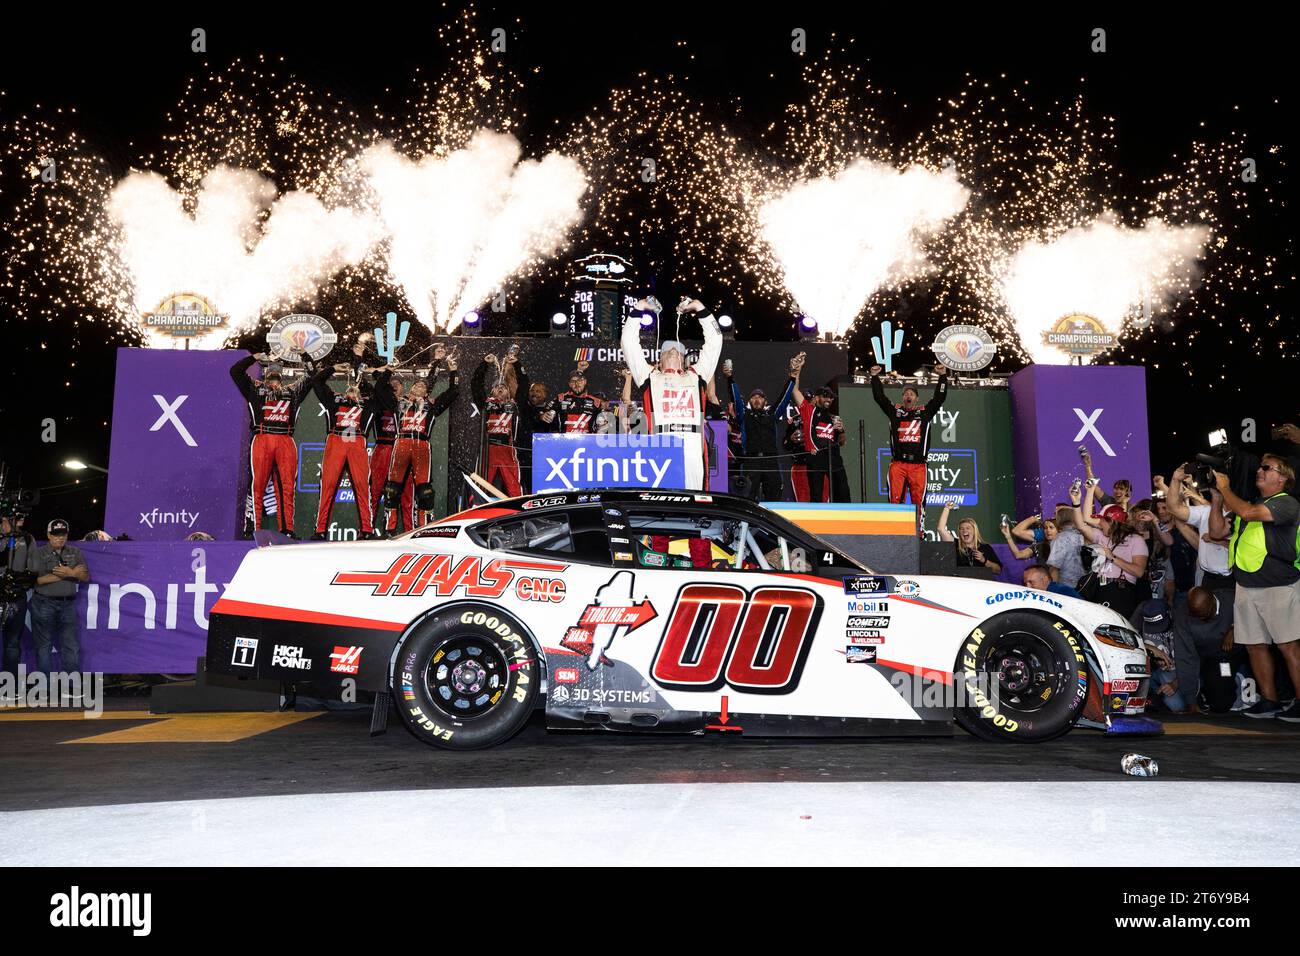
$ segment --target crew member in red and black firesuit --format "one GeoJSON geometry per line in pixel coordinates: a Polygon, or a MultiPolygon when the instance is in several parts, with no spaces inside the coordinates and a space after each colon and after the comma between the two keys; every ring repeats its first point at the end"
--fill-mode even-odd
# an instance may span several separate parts
{"type": "MultiPolygon", "coordinates": [[[[375,531],[369,493],[369,462],[367,457],[366,434],[372,424],[368,417],[374,413],[374,405],[363,401],[359,384],[350,384],[342,394],[336,393],[324,378],[315,378],[312,385],[326,413],[328,428],[321,469],[320,493],[314,540],[325,540],[336,492],[346,466],[353,490],[362,534],[373,539],[381,536],[375,531]]],[[[335,371],[350,372],[351,366],[345,364],[335,366],[335,371]]],[[[385,376],[389,369],[385,366],[378,371],[385,376]]]]}
{"type": "Polygon", "coordinates": [[[846,435],[842,420],[832,410],[836,393],[828,386],[820,387],[810,399],[800,390],[798,382],[799,369],[791,369],[795,382],[793,397],[800,410],[804,450],[809,453],[807,472],[810,500],[817,501],[851,502],[850,490],[839,447],[845,443],[846,435]],[[824,488],[829,481],[829,490],[824,488]]]}
{"type": "Polygon", "coordinates": [[[534,382],[528,388],[527,401],[520,404],[519,447],[517,451],[520,464],[521,485],[526,494],[532,491],[532,473],[533,435],[541,433],[552,433],[559,430],[560,420],[557,401],[550,397],[546,384],[534,382]]]}
{"type": "MultiPolygon", "coordinates": [[[[403,398],[404,387],[402,381],[392,375],[392,370],[386,367],[376,372],[372,387],[365,400],[366,410],[362,419],[369,422],[375,442],[370,461],[370,502],[376,528],[382,532],[387,523],[384,519],[384,490],[391,465],[392,454],[397,435],[396,403],[403,398]],[[395,401],[387,402],[390,393],[395,401]]],[[[414,520],[414,483],[409,476],[400,489],[400,507],[406,524],[411,525],[414,520]]],[[[355,369],[360,370],[360,360],[364,353],[364,340],[353,347],[355,369]]],[[[436,345],[433,352],[433,361],[435,366],[444,360],[446,351],[444,345],[436,345]]]]}
{"type": "MultiPolygon", "coordinates": [[[[414,495],[417,514],[413,527],[422,524],[435,506],[435,496],[431,480],[431,439],[433,427],[437,417],[447,410],[458,395],[457,359],[454,351],[445,358],[449,377],[449,388],[431,402],[428,398],[428,383],[423,379],[418,379],[408,388],[406,397],[399,400],[391,391],[386,395],[382,388],[375,391],[387,409],[396,413],[398,430],[384,492],[387,510],[387,530],[391,533],[397,531],[397,506],[402,485],[409,476],[415,484],[414,495]]],[[[409,520],[409,516],[403,515],[403,522],[409,520]]]]}
{"type": "Polygon", "coordinates": [[[232,379],[246,400],[251,419],[253,435],[250,454],[250,466],[252,473],[253,529],[259,528],[263,518],[263,496],[269,480],[273,477],[279,531],[294,538],[294,494],[296,489],[298,456],[293,434],[296,418],[302,402],[317,377],[328,377],[330,369],[327,365],[305,376],[293,387],[284,387],[281,369],[263,352],[239,360],[230,370],[232,379]],[[250,379],[246,372],[255,362],[262,364],[265,369],[261,383],[250,379]]]}
{"type": "Polygon", "coordinates": [[[588,393],[586,371],[589,363],[581,360],[569,378],[569,390],[556,397],[560,423],[559,431],[568,434],[594,434],[599,413],[605,408],[605,400],[588,393]]]}
{"type": "Polygon", "coordinates": [[[872,394],[876,402],[889,418],[891,459],[888,475],[889,498],[892,503],[902,503],[905,490],[909,492],[912,504],[924,508],[927,479],[926,463],[928,454],[931,423],[945,401],[947,392],[947,367],[940,365],[934,393],[930,401],[923,406],[918,405],[919,393],[915,387],[908,386],[903,389],[901,404],[895,404],[886,396],[880,377],[882,366],[876,365],[870,368],[872,394]]]}
{"type": "MultiPolygon", "coordinates": [[[[810,456],[804,447],[802,420],[797,408],[791,403],[787,407],[787,423],[782,447],[789,460],[789,477],[795,501],[804,502],[810,501],[807,473],[807,467],[810,456]]],[[[822,501],[826,501],[829,488],[824,486],[822,501]]]]}
{"type": "Polygon", "coordinates": [[[484,479],[511,497],[522,495],[520,480],[520,463],[517,451],[521,421],[521,407],[528,402],[529,381],[518,361],[518,352],[513,350],[507,354],[501,380],[488,389],[487,378],[490,371],[496,374],[501,367],[496,354],[488,353],[475,371],[471,384],[471,392],[482,413],[484,424],[484,443],[480,473],[484,479]]]}

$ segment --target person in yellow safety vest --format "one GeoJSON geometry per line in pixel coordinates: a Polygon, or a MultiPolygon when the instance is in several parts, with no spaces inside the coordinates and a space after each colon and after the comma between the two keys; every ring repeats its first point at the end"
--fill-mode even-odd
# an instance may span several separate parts
{"type": "Polygon", "coordinates": [[[1278,701],[1271,645],[1279,647],[1294,688],[1300,686],[1300,501],[1286,492],[1294,487],[1295,473],[1290,464],[1277,455],[1263,455],[1255,476],[1259,496],[1254,503],[1247,503],[1232,491],[1227,476],[1216,471],[1213,476],[1228,510],[1235,515],[1229,545],[1229,565],[1236,582],[1235,599],[1235,642],[1246,645],[1260,698],[1242,713],[1255,718],[1275,718],[1300,724],[1300,702],[1294,701],[1284,709],[1278,701]]]}

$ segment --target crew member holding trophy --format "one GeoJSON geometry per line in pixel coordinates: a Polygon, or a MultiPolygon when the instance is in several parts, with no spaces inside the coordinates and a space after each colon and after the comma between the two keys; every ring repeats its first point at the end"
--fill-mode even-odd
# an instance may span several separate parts
{"type": "Polygon", "coordinates": [[[520,463],[517,448],[521,420],[520,409],[528,400],[530,383],[518,360],[518,345],[512,345],[507,353],[502,370],[496,354],[488,353],[473,375],[471,389],[474,400],[482,411],[485,434],[480,473],[486,481],[513,497],[521,496],[520,463]],[[497,380],[489,391],[486,380],[490,370],[497,371],[497,380]]]}
{"type": "MultiPolygon", "coordinates": [[[[642,389],[641,405],[651,434],[675,434],[682,438],[685,449],[685,488],[706,491],[708,474],[707,444],[704,440],[704,411],[708,382],[713,378],[722,348],[722,333],[714,316],[708,313],[700,318],[704,342],[698,362],[686,368],[686,350],[679,341],[669,340],[660,345],[659,362],[652,366],[645,360],[640,343],[640,321],[635,311],[625,319],[621,337],[622,351],[636,387],[642,389]]],[[[677,312],[704,313],[706,307],[697,299],[682,297],[677,312]]],[[[652,308],[650,301],[642,300],[635,306],[640,312],[652,308]]]]}
{"type": "MultiPolygon", "coordinates": [[[[403,484],[409,476],[414,483],[414,498],[418,514],[413,527],[422,524],[435,506],[435,496],[431,480],[431,435],[436,418],[449,408],[458,395],[457,355],[454,350],[446,358],[450,387],[434,400],[428,401],[428,382],[419,378],[409,387],[405,398],[398,399],[392,391],[377,388],[376,395],[384,408],[396,414],[398,429],[384,491],[387,514],[387,530],[392,533],[397,531],[397,508],[403,484]]],[[[403,515],[403,522],[412,521],[411,515],[403,515]]]]}
{"type": "MultiPolygon", "coordinates": [[[[373,538],[381,536],[375,531],[369,495],[369,466],[365,436],[370,424],[367,415],[372,407],[362,401],[359,384],[352,384],[341,394],[335,393],[322,376],[313,379],[313,388],[328,417],[328,428],[322,464],[318,510],[314,540],[324,540],[338,486],[341,480],[343,469],[347,468],[354,494],[362,534],[373,538]]],[[[335,366],[337,371],[349,372],[350,365],[335,366]]],[[[388,371],[386,366],[380,372],[388,371]]]]}

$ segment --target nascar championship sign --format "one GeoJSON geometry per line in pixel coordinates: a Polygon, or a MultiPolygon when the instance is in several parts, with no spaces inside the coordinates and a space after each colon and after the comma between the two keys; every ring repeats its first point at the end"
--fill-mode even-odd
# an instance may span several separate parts
{"type": "Polygon", "coordinates": [[[683,488],[685,483],[684,447],[681,439],[672,435],[584,435],[538,434],[533,436],[533,485],[536,492],[616,487],[653,488],[683,488]]]}

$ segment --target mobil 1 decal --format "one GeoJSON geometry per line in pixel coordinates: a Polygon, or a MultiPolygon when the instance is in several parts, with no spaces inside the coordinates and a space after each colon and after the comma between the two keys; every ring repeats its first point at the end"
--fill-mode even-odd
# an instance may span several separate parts
{"type": "Polygon", "coordinates": [[[735,584],[697,582],[684,585],[678,593],[651,664],[651,679],[665,688],[687,691],[714,691],[726,686],[749,693],[787,694],[797,688],[823,609],[822,599],[812,590],[784,585],[764,585],[748,589],[735,584]]]}

